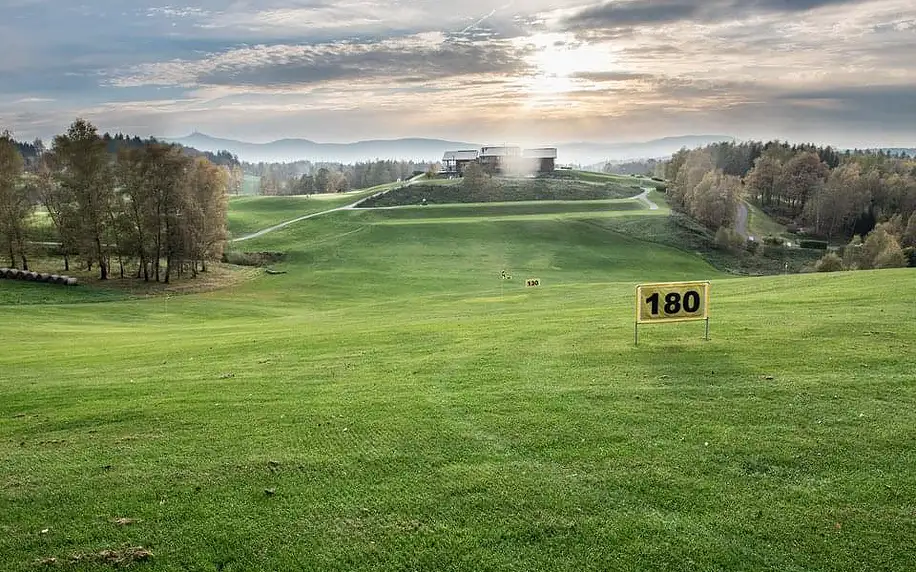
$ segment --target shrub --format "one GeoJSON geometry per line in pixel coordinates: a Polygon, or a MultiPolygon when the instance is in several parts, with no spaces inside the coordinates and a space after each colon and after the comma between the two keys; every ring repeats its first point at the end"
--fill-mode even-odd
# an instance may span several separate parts
{"type": "Polygon", "coordinates": [[[909,267],[916,267],[916,247],[909,247],[903,250],[904,255],[907,259],[909,267]]]}
{"type": "Polygon", "coordinates": [[[861,269],[882,268],[893,268],[906,266],[906,261],[899,243],[895,235],[888,230],[893,227],[888,222],[877,226],[867,237],[862,248],[862,260],[860,265],[861,269]]]}
{"type": "Polygon", "coordinates": [[[893,240],[875,259],[873,265],[874,269],[897,268],[906,267],[908,262],[902,250],[897,242],[893,240]]]}
{"type": "Polygon", "coordinates": [[[905,229],[902,234],[901,245],[907,247],[916,247],[916,212],[914,212],[909,219],[905,229]]]}
{"type": "Polygon", "coordinates": [[[718,229],[715,236],[715,243],[718,249],[734,252],[738,252],[745,244],[745,241],[737,231],[729,227],[723,226],[718,229]]]}
{"type": "Polygon", "coordinates": [[[785,244],[785,240],[781,237],[771,235],[764,237],[764,244],[768,246],[782,246],[785,244]]]}
{"type": "Polygon", "coordinates": [[[225,252],[222,258],[222,262],[235,265],[244,266],[254,266],[258,267],[267,265],[281,261],[285,257],[285,253],[279,252],[225,252]]]}
{"type": "Polygon", "coordinates": [[[816,262],[815,267],[816,271],[821,272],[836,272],[846,270],[842,259],[835,253],[831,252],[826,254],[816,262]]]}
{"type": "Polygon", "coordinates": [[[745,248],[749,253],[755,254],[760,251],[761,247],[760,243],[751,239],[746,240],[745,248]]]}
{"type": "Polygon", "coordinates": [[[808,249],[827,250],[828,245],[827,241],[807,239],[799,241],[799,246],[802,248],[808,249]]]}

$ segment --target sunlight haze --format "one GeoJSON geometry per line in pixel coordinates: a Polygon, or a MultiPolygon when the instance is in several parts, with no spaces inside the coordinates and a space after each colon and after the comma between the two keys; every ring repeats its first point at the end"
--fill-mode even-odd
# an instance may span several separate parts
{"type": "Polygon", "coordinates": [[[102,0],[67,5],[46,0],[3,0],[0,45],[5,55],[0,65],[0,124],[22,139],[53,136],[79,114],[106,130],[170,137],[196,132],[259,143],[294,136],[322,142],[346,142],[373,138],[430,137],[478,142],[510,140],[526,143],[576,141],[639,141],[675,135],[722,133],[741,138],[783,138],[850,146],[911,145],[916,116],[916,7],[911,0],[826,0],[741,2],[736,0],[634,0],[590,3],[579,0],[468,1],[455,4],[436,1],[312,0],[219,3],[210,1],[164,4],[147,0],[128,4],[102,0]]]}

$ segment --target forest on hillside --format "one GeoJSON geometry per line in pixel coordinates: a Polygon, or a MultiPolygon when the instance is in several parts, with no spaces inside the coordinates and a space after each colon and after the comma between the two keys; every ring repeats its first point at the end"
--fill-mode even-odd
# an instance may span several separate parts
{"type": "Polygon", "coordinates": [[[115,262],[122,278],[129,273],[140,279],[169,282],[176,275],[206,271],[207,261],[220,259],[227,236],[227,216],[229,187],[241,184],[237,161],[225,154],[208,155],[175,145],[121,136],[100,136],[93,125],[79,118],[46,149],[41,140],[22,145],[7,132],[0,133],[0,254],[8,259],[11,267],[28,270],[31,254],[45,250],[49,246],[33,239],[49,224],[54,253],[62,257],[67,272],[73,262],[97,270],[102,280],[110,278],[115,262]]]}
{"type": "Polygon", "coordinates": [[[735,228],[741,202],[748,200],[795,233],[808,238],[809,242],[844,243],[843,251],[826,255],[819,269],[862,269],[916,265],[916,160],[904,152],[838,151],[830,147],[770,142],[719,143],[693,150],[682,149],[663,165],[665,178],[669,181],[668,200],[674,211],[691,217],[717,233],[717,240],[723,248],[738,249],[744,241],[735,228]]]}
{"type": "Polygon", "coordinates": [[[353,164],[314,162],[305,160],[291,163],[242,163],[241,168],[245,174],[252,175],[260,178],[260,194],[269,196],[284,195],[302,195],[344,192],[354,189],[366,188],[407,179],[416,173],[424,172],[431,167],[428,163],[417,163],[410,161],[383,160],[360,162],[353,164]]]}

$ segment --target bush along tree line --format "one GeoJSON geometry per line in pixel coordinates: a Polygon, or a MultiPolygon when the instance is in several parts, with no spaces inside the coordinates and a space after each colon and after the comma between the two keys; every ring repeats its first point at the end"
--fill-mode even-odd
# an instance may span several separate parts
{"type": "Polygon", "coordinates": [[[665,177],[670,181],[668,200],[673,210],[690,216],[716,232],[716,242],[724,248],[740,248],[744,240],[735,230],[739,202],[748,199],[793,232],[805,237],[799,245],[806,248],[827,250],[829,244],[847,244],[838,252],[828,252],[816,266],[820,270],[863,269],[916,265],[916,160],[903,152],[845,150],[841,152],[833,148],[772,142],[719,143],[695,150],[681,149],[664,166],[665,177]]]}
{"type": "Polygon", "coordinates": [[[407,161],[379,160],[370,162],[360,162],[350,165],[339,163],[314,163],[310,161],[300,161],[289,163],[242,163],[241,167],[244,173],[260,178],[260,195],[281,196],[345,192],[353,189],[366,188],[408,179],[417,172],[425,172],[430,168],[430,164],[407,161]]]}
{"type": "Polygon", "coordinates": [[[114,263],[122,279],[129,273],[144,280],[170,282],[174,277],[206,271],[208,261],[220,259],[227,237],[228,194],[232,177],[232,165],[217,165],[201,154],[189,154],[184,147],[152,141],[112,148],[91,123],[78,118],[64,134],[56,136],[50,149],[42,152],[31,173],[23,174],[24,160],[19,146],[6,131],[0,137],[0,245],[14,267],[28,268],[29,237],[37,206],[46,211],[66,272],[74,260],[91,270],[96,267],[102,280],[110,278],[114,263]]]}

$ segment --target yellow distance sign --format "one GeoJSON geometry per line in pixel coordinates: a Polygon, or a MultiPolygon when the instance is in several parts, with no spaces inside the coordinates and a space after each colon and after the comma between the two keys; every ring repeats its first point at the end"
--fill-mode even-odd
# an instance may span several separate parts
{"type": "Polygon", "coordinates": [[[710,282],[680,282],[645,284],[638,285],[636,289],[636,323],[658,323],[700,320],[709,320],[709,290],[710,282]]]}
{"type": "Polygon", "coordinates": [[[540,286],[540,280],[538,279],[527,279],[526,282],[526,287],[536,287],[540,286]]]}

